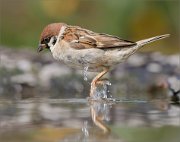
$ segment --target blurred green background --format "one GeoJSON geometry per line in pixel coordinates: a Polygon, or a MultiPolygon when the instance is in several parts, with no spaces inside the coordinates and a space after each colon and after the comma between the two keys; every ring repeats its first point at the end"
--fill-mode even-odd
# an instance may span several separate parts
{"type": "Polygon", "coordinates": [[[101,32],[119,36],[122,38],[134,41],[142,39],[157,35],[170,33],[171,35],[170,39],[163,40],[155,44],[153,42],[154,48],[144,48],[143,50],[150,51],[155,50],[162,51],[166,53],[175,53],[179,50],[180,26],[179,27],[180,19],[180,1],[178,0],[0,0],[1,9],[0,24],[1,37],[0,38],[0,45],[9,46],[15,48],[32,48],[35,50],[38,44],[39,37],[43,27],[50,23],[57,22],[64,22],[71,25],[78,25],[89,29],[97,32],[101,32]]]}

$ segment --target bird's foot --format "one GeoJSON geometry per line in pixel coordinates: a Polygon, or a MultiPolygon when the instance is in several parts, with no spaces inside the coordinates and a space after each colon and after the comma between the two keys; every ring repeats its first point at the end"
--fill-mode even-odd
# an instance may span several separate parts
{"type": "Polygon", "coordinates": [[[102,80],[95,81],[91,83],[90,96],[92,99],[103,99],[107,98],[108,90],[108,86],[112,84],[106,79],[102,79],[102,80]]]}

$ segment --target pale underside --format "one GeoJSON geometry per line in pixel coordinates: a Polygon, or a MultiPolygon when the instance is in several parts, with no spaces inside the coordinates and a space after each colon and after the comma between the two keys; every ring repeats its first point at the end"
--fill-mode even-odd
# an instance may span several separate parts
{"type": "Polygon", "coordinates": [[[137,48],[133,47],[129,48],[116,49],[110,50],[112,49],[107,50],[97,49],[98,48],[82,49],[78,49],[70,48],[68,43],[64,41],[61,41],[57,44],[56,44],[52,53],[53,53],[54,58],[60,61],[62,61],[69,66],[75,68],[80,69],[84,69],[84,67],[88,67],[88,71],[98,72],[102,71],[104,67],[110,68],[110,69],[114,67],[116,65],[120,63],[125,61],[137,48]],[[61,49],[61,50],[58,49],[62,48],[61,49]]]}

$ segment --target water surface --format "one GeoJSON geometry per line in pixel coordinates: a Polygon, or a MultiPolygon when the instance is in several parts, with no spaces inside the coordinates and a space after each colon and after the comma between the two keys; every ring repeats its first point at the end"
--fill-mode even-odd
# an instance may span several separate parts
{"type": "Polygon", "coordinates": [[[179,106],[171,104],[161,100],[146,101],[130,100],[117,100],[113,99],[97,101],[90,101],[87,99],[38,99],[34,99],[15,101],[0,100],[0,142],[61,142],[82,142],[97,142],[101,141],[106,142],[150,142],[154,141],[161,142],[178,142],[180,138],[180,110],[179,106]]]}

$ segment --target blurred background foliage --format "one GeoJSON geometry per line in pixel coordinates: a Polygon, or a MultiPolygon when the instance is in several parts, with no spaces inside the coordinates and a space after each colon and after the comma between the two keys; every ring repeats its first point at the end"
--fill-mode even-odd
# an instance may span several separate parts
{"type": "Polygon", "coordinates": [[[50,23],[57,22],[64,22],[73,25],[78,25],[89,29],[97,32],[101,32],[119,36],[122,38],[128,39],[134,41],[153,36],[163,34],[170,33],[171,37],[167,40],[163,40],[155,44],[153,42],[154,48],[144,48],[143,50],[150,51],[155,50],[162,51],[165,53],[175,53],[179,51],[180,25],[179,27],[180,19],[179,15],[180,11],[180,0],[0,0],[0,8],[1,12],[0,21],[0,28],[1,34],[0,41],[0,45],[9,46],[15,48],[22,48],[26,47],[32,48],[35,50],[38,44],[39,37],[42,30],[44,26],[50,23]]]}

